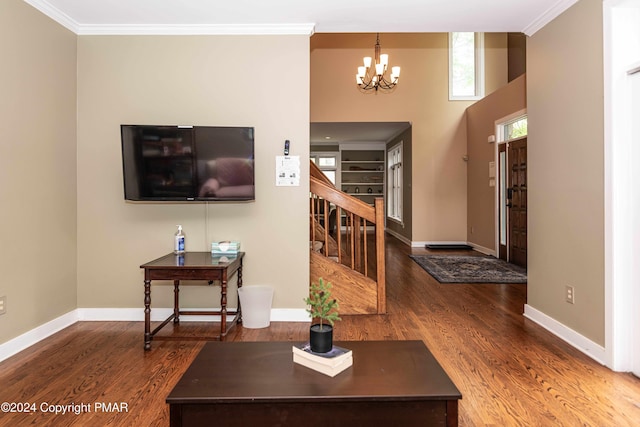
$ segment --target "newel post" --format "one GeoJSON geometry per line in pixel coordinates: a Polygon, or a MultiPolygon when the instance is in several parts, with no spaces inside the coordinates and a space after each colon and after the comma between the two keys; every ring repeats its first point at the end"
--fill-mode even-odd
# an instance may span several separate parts
{"type": "Polygon", "coordinates": [[[386,294],[385,271],[385,221],[384,198],[376,198],[374,203],[375,209],[376,227],[375,231],[376,237],[376,255],[377,277],[377,306],[378,314],[386,314],[386,294]]]}

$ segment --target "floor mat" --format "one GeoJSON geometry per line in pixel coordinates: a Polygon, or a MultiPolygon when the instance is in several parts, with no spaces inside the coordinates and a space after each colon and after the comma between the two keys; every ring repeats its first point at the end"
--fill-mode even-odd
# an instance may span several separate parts
{"type": "Polygon", "coordinates": [[[437,280],[441,283],[527,283],[526,269],[493,257],[453,255],[409,255],[414,261],[437,280]]]}

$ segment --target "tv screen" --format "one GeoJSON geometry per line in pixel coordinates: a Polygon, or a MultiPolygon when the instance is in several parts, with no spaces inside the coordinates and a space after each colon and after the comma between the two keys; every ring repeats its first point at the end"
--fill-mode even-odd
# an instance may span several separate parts
{"type": "Polygon", "coordinates": [[[254,129],[250,127],[231,127],[197,126],[190,127],[139,125],[121,125],[124,187],[124,200],[137,201],[250,201],[255,199],[254,154],[254,129]]]}

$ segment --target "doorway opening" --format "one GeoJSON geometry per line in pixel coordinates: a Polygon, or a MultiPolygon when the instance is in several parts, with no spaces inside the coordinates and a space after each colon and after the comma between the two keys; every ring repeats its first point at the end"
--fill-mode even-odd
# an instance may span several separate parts
{"type": "Polygon", "coordinates": [[[498,250],[498,258],[526,268],[527,264],[527,120],[526,111],[523,110],[496,121],[497,144],[496,149],[496,162],[498,166],[498,180],[496,194],[496,246],[498,250]]]}

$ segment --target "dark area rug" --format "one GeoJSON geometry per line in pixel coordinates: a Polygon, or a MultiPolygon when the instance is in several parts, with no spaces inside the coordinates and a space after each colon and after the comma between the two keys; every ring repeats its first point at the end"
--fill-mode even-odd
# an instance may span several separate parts
{"type": "Polygon", "coordinates": [[[414,261],[437,280],[441,283],[527,283],[526,269],[514,265],[493,257],[454,255],[409,255],[414,261]]]}

